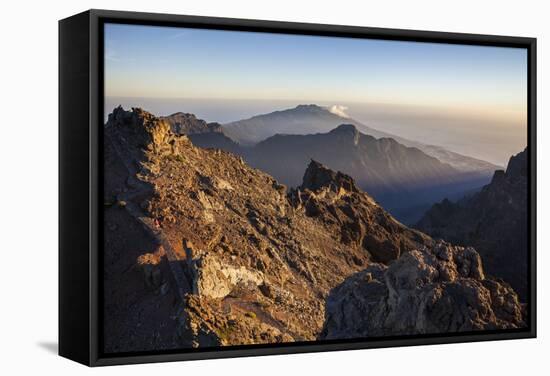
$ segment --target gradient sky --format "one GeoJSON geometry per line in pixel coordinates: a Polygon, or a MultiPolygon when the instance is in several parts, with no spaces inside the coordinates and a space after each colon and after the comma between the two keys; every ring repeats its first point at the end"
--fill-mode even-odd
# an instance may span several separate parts
{"type": "Polygon", "coordinates": [[[492,110],[522,111],[526,108],[527,57],[525,49],[471,46],[326,37],[239,32],[112,24],[106,24],[105,29],[105,87],[107,96],[221,98],[244,99],[299,99],[350,102],[374,102],[431,105],[441,105],[486,107],[492,110]]]}
{"type": "MultiPolygon", "coordinates": [[[[349,114],[372,127],[422,142],[440,145],[455,151],[505,165],[509,156],[523,150],[527,141],[527,49],[327,37],[114,24],[105,24],[105,95],[108,106],[116,103],[142,107],[161,116],[178,111],[191,112],[209,121],[226,122],[306,103],[325,105],[339,104],[349,108],[349,114]]],[[[105,107],[106,115],[113,109],[105,107]]]]}

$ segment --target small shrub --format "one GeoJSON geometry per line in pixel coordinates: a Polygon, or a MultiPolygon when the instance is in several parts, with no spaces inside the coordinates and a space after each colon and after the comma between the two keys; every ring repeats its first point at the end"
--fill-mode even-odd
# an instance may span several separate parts
{"type": "Polygon", "coordinates": [[[226,325],[222,327],[215,331],[217,335],[223,342],[227,342],[229,341],[231,336],[234,331],[234,328],[228,325],[226,325]]]}

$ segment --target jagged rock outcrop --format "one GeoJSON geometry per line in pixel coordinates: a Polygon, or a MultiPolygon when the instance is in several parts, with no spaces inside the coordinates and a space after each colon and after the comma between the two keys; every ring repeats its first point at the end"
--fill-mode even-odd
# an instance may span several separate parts
{"type": "Polygon", "coordinates": [[[107,351],[127,351],[316,340],[325,324],[325,303],[334,288],[370,265],[385,269],[415,250],[433,246],[433,240],[421,232],[407,228],[392,217],[367,194],[361,191],[348,175],[332,171],[314,160],[309,164],[300,187],[290,190],[265,173],[247,165],[241,157],[216,149],[205,149],[195,146],[186,135],[177,134],[166,119],[156,117],[140,109],[125,110],[117,107],[110,116],[104,130],[105,152],[105,256],[104,265],[105,321],[110,325],[105,331],[107,351]]]}
{"type": "Polygon", "coordinates": [[[140,158],[138,155],[144,152],[152,152],[161,154],[170,148],[168,140],[170,132],[170,127],[169,123],[137,107],[131,111],[125,111],[120,105],[109,115],[106,127],[108,131],[113,127],[117,128],[115,131],[119,134],[125,136],[122,141],[128,143],[128,150],[132,153],[131,157],[140,158]]]}
{"type": "Polygon", "coordinates": [[[318,162],[312,160],[305,172],[302,185],[290,192],[291,199],[297,207],[304,208],[305,214],[320,221],[331,233],[336,235],[343,244],[356,247],[361,247],[369,253],[371,260],[378,262],[387,263],[398,258],[403,253],[415,249],[420,245],[430,245],[433,241],[423,233],[408,228],[397,221],[380,206],[368,195],[359,189],[352,178],[340,172],[333,171],[318,162]]]}
{"type": "Polygon", "coordinates": [[[510,158],[506,171],[499,170],[495,172],[492,181],[478,192],[455,203],[445,200],[433,206],[414,227],[436,238],[441,238],[456,244],[475,247],[482,257],[487,273],[500,278],[511,284],[524,301],[527,293],[528,227],[527,228],[528,188],[527,149],[510,158]]]}
{"type": "Polygon", "coordinates": [[[359,190],[356,186],[352,178],[340,172],[336,172],[328,168],[315,160],[312,160],[305,172],[302,182],[301,189],[308,189],[314,191],[326,188],[334,190],[337,190],[341,188],[349,192],[359,192],[359,190]]]}
{"type": "Polygon", "coordinates": [[[388,266],[373,263],[366,269],[354,275],[331,291],[326,303],[326,321],[319,339],[365,338],[394,335],[425,334],[498,329],[523,327],[522,307],[515,292],[508,284],[485,278],[480,256],[474,249],[452,246],[440,241],[432,248],[425,248],[409,252],[388,266]]]}

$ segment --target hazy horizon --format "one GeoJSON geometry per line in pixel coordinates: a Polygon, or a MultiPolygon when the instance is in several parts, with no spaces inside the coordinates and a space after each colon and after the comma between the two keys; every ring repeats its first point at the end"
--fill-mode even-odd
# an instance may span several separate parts
{"type": "Polygon", "coordinates": [[[165,115],[179,111],[193,113],[204,120],[225,123],[309,103],[326,106],[339,105],[351,117],[373,128],[427,144],[439,145],[454,151],[504,166],[510,156],[522,150],[527,143],[527,56],[526,49],[310,36],[131,25],[106,24],[105,29],[105,116],[117,105],[142,107],[158,115],[165,115]]]}
{"type": "Polygon", "coordinates": [[[510,157],[523,150],[527,144],[527,134],[526,129],[521,135],[515,132],[514,122],[504,117],[500,119],[488,119],[482,114],[458,114],[439,109],[428,109],[417,106],[403,106],[383,104],[353,103],[344,105],[327,102],[281,100],[277,101],[257,100],[233,100],[221,99],[213,100],[182,98],[139,98],[105,97],[104,121],[115,106],[121,105],[126,109],[133,107],[140,107],[158,116],[165,116],[178,112],[191,113],[208,122],[218,122],[223,124],[294,107],[301,104],[315,104],[328,108],[336,105],[346,108],[341,115],[346,115],[372,128],[415,141],[444,147],[449,150],[493,163],[504,168],[510,157]],[[453,124],[467,124],[467,126],[448,128],[446,132],[436,132],[442,123],[453,124]],[[480,122],[484,123],[484,127],[478,127],[480,122]],[[457,136],[456,128],[460,130],[457,136]]]}

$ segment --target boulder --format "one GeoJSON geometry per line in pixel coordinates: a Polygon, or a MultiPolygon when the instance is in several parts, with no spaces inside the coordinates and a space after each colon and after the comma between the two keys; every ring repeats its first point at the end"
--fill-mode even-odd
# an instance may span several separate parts
{"type": "Polygon", "coordinates": [[[433,247],[414,250],[404,254],[388,266],[381,264],[372,264],[366,269],[350,277],[331,291],[326,302],[325,323],[319,339],[359,338],[396,335],[448,333],[467,331],[520,328],[525,326],[522,316],[522,310],[517,295],[510,286],[504,283],[485,278],[479,254],[472,248],[464,248],[440,242],[433,247]]]}

